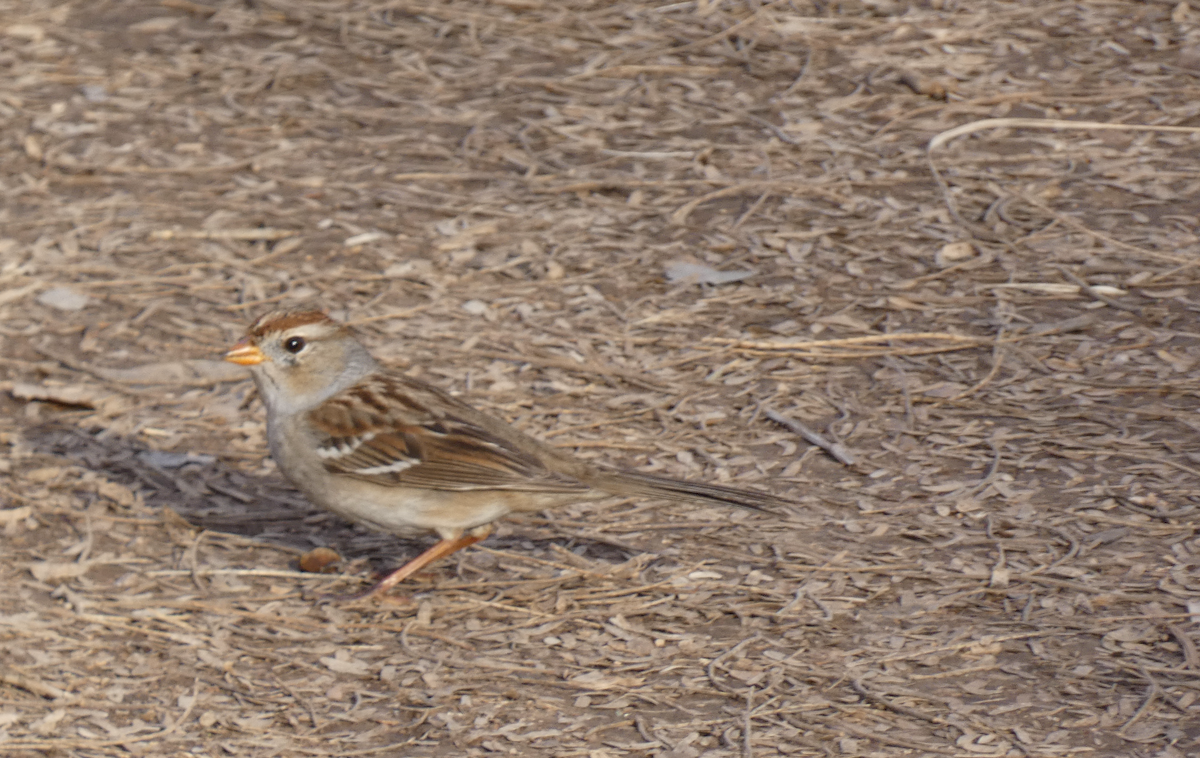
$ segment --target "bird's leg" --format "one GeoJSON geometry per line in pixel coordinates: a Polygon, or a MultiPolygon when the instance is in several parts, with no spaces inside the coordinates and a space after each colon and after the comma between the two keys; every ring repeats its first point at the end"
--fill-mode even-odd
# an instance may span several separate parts
{"type": "Polygon", "coordinates": [[[365,599],[379,596],[433,562],[445,557],[463,548],[481,541],[490,534],[492,527],[488,524],[455,537],[444,538],[427,550],[381,580],[361,598],[365,599]]]}

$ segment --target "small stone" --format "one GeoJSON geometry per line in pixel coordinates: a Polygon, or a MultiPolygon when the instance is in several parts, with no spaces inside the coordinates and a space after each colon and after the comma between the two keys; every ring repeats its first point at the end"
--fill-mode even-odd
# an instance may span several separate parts
{"type": "Polygon", "coordinates": [[[299,566],[302,571],[310,573],[323,573],[332,566],[342,561],[342,557],[335,551],[327,547],[319,547],[302,555],[299,560],[299,566]]]}
{"type": "Polygon", "coordinates": [[[55,287],[40,294],[37,298],[37,303],[64,311],[79,311],[88,305],[91,300],[88,296],[67,287],[55,287]]]}
{"type": "Polygon", "coordinates": [[[935,255],[935,263],[940,267],[945,267],[953,264],[957,262],[969,259],[975,256],[978,253],[972,243],[964,241],[945,244],[935,255]]]}

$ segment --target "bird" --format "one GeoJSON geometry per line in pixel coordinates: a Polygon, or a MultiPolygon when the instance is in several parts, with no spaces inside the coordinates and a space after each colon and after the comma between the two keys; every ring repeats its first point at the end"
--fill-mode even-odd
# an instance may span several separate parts
{"type": "Polygon", "coordinates": [[[795,502],[769,493],[677,479],[598,465],[552,447],[426,382],[381,365],[347,327],[319,310],[283,310],[262,314],[223,358],[249,368],[266,411],[268,448],[280,472],[312,502],[352,522],[400,536],[427,529],[440,537],[436,544],[385,577],[361,597],[379,596],[428,565],[487,537],[497,519],[514,512],[533,512],[614,495],[715,503],[768,512],[795,502]]]}

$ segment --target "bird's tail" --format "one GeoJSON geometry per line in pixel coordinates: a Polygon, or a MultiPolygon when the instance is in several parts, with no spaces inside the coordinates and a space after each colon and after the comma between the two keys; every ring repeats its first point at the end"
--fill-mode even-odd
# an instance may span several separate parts
{"type": "Polygon", "coordinates": [[[611,493],[621,495],[632,495],[657,498],[674,501],[689,501],[700,500],[737,506],[758,511],[773,512],[772,508],[796,504],[794,501],[767,493],[711,484],[687,481],[638,472],[622,471],[602,474],[592,485],[611,493]]]}

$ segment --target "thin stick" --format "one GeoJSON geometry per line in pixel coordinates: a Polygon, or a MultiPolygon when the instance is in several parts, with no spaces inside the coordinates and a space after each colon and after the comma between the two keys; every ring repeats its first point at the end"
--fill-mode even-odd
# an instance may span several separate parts
{"type": "Polygon", "coordinates": [[[1195,134],[1200,133],[1200,127],[1190,127],[1159,125],[1119,124],[1101,122],[1027,118],[993,118],[968,123],[943,132],[932,138],[926,150],[930,152],[944,145],[954,138],[975,132],[995,128],[1033,128],[1054,130],[1058,129],[1084,131],[1104,130],[1127,131],[1166,132],[1195,134]]]}
{"type": "Polygon", "coordinates": [[[926,714],[911,708],[899,705],[878,694],[873,693],[865,688],[860,679],[851,680],[851,685],[855,692],[867,700],[899,714],[938,725],[942,725],[947,723],[944,719],[926,714]]]}
{"type": "Polygon", "coordinates": [[[1144,701],[1133,715],[1117,732],[1118,736],[1124,737],[1127,731],[1139,720],[1146,714],[1159,695],[1159,689],[1156,683],[1151,681],[1147,689],[1144,701]]]}
{"type": "MultiPolygon", "coordinates": [[[[1003,337],[1003,330],[1001,330],[997,337],[993,352],[993,364],[991,369],[981,380],[971,387],[956,395],[942,402],[948,403],[956,402],[976,393],[990,382],[998,373],[1003,362],[1004,354],[1000,347],[1003,337]]],[[[934,405],[940,405],[943,403],[940,402],[934,405]]]]}
{"type": "Polygon", "coordinates": [[[9,685],[50,700],[58,700],[69,696],[69,693],[35,678],[9,668],[0,672],[0,683],[9,685]]]}
{"type": "Polygon", "coordinates": [[[703,341],[731,345],[741,348],[754,348],[776,350],[793,350],[820,349],[832,347],[873,346],[881,343],[918,341],[925,340],[942,341],[975,345],[990,341],[990,338],[970,335],[963,335],[946,332],[900,332],[856,337],[821,340],[807,340],[794,342],[745,340],[710,337],[703,341]]]}
{"type": "Polygon", "coordinates": [[[223,575],[228,576],[277,578],[317,579],[365,582],[364,578],[341,574],[329,574],[282,570],[260,569],[198,569],[194,571],[185,569],[169,569],[144,572],[144,576],[155,577],[188,576],[198,576],[202,577],[223,575]]]}
{"type": "Polygon", "coordinates": [[[771,420],[802,436],[810,443],[824,450],[838,461],[848,466],[852,466],[856,464],[855,458],[842,444],[829,441],[800,422],[767,408],[763,410],[764,415],[771,420]]]}
{"type": "Polygon", "coordinates": [[[752,726],[753,697],[755,693],[755,689],[752,685],[748,689],[745,695],[746,705],[743,720],[743,754],[744,758],[753,758],[753,749],[751,740],[752,726]]]}
{"type": "Polygon", "coordinates": [[[1142,309],[1135,306],[1127,305],[1116,300],[1100,292],[1089,284],[1086,280],[1076,274],[1065,267],[1057,267],[1061,273],[1077,285],[1088,295],[1114,308],[1122,310],[1138,315],[1142,315],[1142,309]]]}

